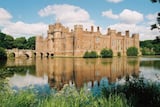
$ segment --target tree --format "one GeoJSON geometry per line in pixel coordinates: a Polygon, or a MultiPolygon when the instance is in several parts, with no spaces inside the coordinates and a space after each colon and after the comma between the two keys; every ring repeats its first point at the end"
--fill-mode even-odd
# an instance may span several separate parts
{"type": "Polygon", "coordinates": [[[83,58],[89,58],[89,54],[90,54],[87,50],[83,56],[83,58]]]}
{"type": "Polygon", "coordinates": [[[2,60],[7,59],[7,55],[4,48],[0,47],[0,60],[2,60]]]}
{"type": "Polygon", "coordinates": [[[20,38],[16,38],[14,41],[14,46],[19,49],[27,49],[27,44],[26,46],[27,42],[27,41],[25,37],[18,37],[20,38]]]}
{"type": "Polygon", "coordinates": [[[30,49],[34,50],[35,48],[35,38],[37,37],[34,36],[29,38],[28,39],[27,44],[27,48],[30,49]]]}
{"type": "Polygon", "coordinates": [[[153,3],[155,3],[159,1],[160,3],[160,0],[149,0],[153,3]]]}
{"type": "Polygon", "coordinates": [[[97,58],[98,56],[97,52],[95,51],[91,51],[90,54],[90,58],[97,58]]]}
{"type": "Polygon", "coordinates": [[[138,54],[138,49],[135,47],[131,47],[127,49],[127,56],[137,56],[138,54]]]}
{"type": "Polygon", "coordinates": [[[11,49],[15,46],[13,46],[14,38],[12,36],[8,35],[6,35],[4,41],[5,48],[10,49],[11,49]]]}
{"type": "Polygon", "coordinates": [[[111,49],[103,49],[103,51],[102,49],[100,53],[102,58],[112,57],[113,55],[113,53],[111,49]]]}
{"type": "Polygon", "coordinates": [[[0,32],[0,47],[1,47],[5,48],[4,41],[6,35],[5,34],[0,32]]]}
{"type": "MultiPolygon", "coordinates": [[[[157,15],[157,24],[155,24],[151,25],[151,30],[158,28],[160,31],[160,11],[157,15]]],[[[160,4],[160,0],[151,0],[152,3],[156,3],[159,2],[160,4]]]]}
{"type": "Polygon", "coordinates": [[[90,52],[86,51],[83,57],[84,58],[97,58],[98,56],[97,52],[96,51],[92,51],[90,52]]]}

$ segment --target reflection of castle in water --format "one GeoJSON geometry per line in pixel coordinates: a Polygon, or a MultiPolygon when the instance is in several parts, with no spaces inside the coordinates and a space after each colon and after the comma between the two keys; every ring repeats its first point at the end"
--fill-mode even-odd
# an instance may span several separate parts
{"type": "Polygon", "coordinates": [[[94,81],[99,81],[104,77],[108,78],[109,82],[115,82],[117,78],[118,80],[126,75],[136,74],[137,76],[139,73],[139,59],[135,59],[124,57],[120,57],[122,58],[103,59],[92,59],[72,58],[61,58],[47,59],[47,58],[42,60],[37,58],[36,61],[36,68],[37,76],[43,76],[44,74],[48,75],[48,81],[51,87],[56,87],[54,88],[60,89],[64,86],[63,85],[67,83],[67,84],[72,83],[76,85],[76,87],[82,87],[84,83],[91,82],[93,86],[94,81]]]}

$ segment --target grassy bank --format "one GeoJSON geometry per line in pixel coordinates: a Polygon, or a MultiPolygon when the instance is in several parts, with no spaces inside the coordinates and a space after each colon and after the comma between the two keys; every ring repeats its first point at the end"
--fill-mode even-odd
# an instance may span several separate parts
{"type": "Polygon", "coordinates": [[[52,91],[50,95],[41,95],[32,90],[31,88],[26,90],[16,91],[9,89],[9,87],[4,90],[0,92],[0,101],[1,107],[100,107],[98,106],[103,107],[105,106],[110,107],[127,107],[127,101],[122,97],[118,95],[113,94],[115,95],[109,94],[111,95],[107,98],[106,99],[103,95],[98,97],[93,96],[90,91],[86,91],[88,90],[84,88],[79,91],[73,86],[71,86],[65,85],[63,89],[62,90],[58,92],[52,91]]]}

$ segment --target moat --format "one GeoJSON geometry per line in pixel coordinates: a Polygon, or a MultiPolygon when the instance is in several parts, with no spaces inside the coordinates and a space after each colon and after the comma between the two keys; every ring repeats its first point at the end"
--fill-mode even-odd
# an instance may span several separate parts
{"type": "Polygon", "coordinates": [[[39,86],[46,86],[60,90],[63,86],[65,84],[75,85],[78,89],[84,86],[84,83],[88,87],[92,87],[96,84],[100,84],[98,83],[104,78],[108,79],[109,84],[110,83],[121,82],[125,79],[125,76],[128,76],[133,75],[139,77],[143,77],[151,80],[160,82],[160,57],[129,57],[131,58],[123,57],[114,57],[112,58],[107,58],[103,59],[99,58],[95,59],[71,58],[46,58],[40,59],[42,58],[30,59],[19,59],[9,60],[8,59],[6,63],[4,63],[3,67],[16,68],[22,68],[26,71],[24,72],[15,73],[12,77],[8,78],[9,81],[9,85],[14,88],[23,88],[25,87],[34,85],[39,86]]]}

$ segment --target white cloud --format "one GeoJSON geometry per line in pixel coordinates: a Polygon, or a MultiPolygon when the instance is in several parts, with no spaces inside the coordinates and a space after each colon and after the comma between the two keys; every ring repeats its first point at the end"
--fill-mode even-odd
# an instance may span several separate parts
{"type": "Polygon", "coordinates": [[[17,75],[19,74],[14,74],[14,76],[9,79],[9,85],[12,87],[23,88],[24,87],[38,85],[43,85],[48,84],[48,77],[47,76],[41,77],[37,77],[33,76],[28,73],[27,72],[25,76],[17,75]]]}
{"type": "Polygon", "coordinates": [[[12,17],[12,15],[6,10],[2,8],[0,8],[0,27],[6,26],[10,24],[11,23],[10,20],[12,17]]]}
{"type": "Polygon", "coordinates": [[[124,9],[119,15],[121,21],[128,24],[135,24],[140,22],[143,21],[143,14],[140,13],[136,11],[133,11],[128,9],[124,9]]]}
{"type": "Polygon", "coordinates": [[[16,36],[14,37],[19,37],[23,36],[27,37],[31,36],[35,35],[33,36],[39,35],[46,34],[47,30],[47,25],[43,23],[36,23],[30,24],[19,21],[18,22],[10,24],[11,25],[7,26],[2,29],[2,32],[12,35],[16,36]]]}
{"type": "Polygon", "coordinates": [[[67,26],[72,27],[73,27],[73,25],[77,24],[81,24],[85,26],[87,25],[88,26],[94,25],[93,19],[92,21],[90,18],[90,16],[87,11],[79,7],[73,5],[63,4],[61,5],[50,5],[46,7],[45,8],[40,10],[38,13],[41,17],[49,16],[53,16],[56,18],[54,19],[59,19],[61,23],[62,23],[67,26]]]}
{"type": "Polygon", "coordinates": [[[0,27],[2,32],[8,34],[9,34],[15,37],[19,37],[24,36],[28,38],[29,37],[35,35],[33,36],[45,34],[47,33],[47,25],[43,23],[35,23],[29,24],[21,21],[13,22],[11,21],[12,17],[12,15],[6,10],[2,8],[0,8],[0,27]]]}
{"type": "Polygon", "coordinates": [[[119,21],[123,22],[121,23],[132,24],[136,24],[142,21],[143,21],[143,14],[139,13],[139,12],[127,9],[124,9],[121,13],[117,14],[113,14],[112,10],[111,9],[107,11],[103,11],[102,14],[102,16],[104,16],[108,18],[115,19],[119,19],[119,21]]]}
{"type": "Polygon", "coordinates": [[[0,20],[8,20],[12,18],[11,14],[9,12],[2,8],[0,8],[0,20]]]}
{"type": "Polygon", "coordinates": [[[113,14],[111,9],[107,11],[103,11],[102,13],[102,17],[103,16],[113,19],[118,19],[119,16],[115,14],[113,14]]]}
{"type": "Polygon", "coordinates": [[[123,22],[121,23],[132,24],[136,24],[142,21],[143,21],[143,14],[139,13],[139,12],[127,9],[124,9],[121,13],[117,14],[113,14],[112,10],[111,9],[107,11],[103,11],[102,13],[102,17],[103,16],[113,19],[119,19],[119,21],[123,22]]]}
{"type": "Polygon", "coordinates": [[[146,15],[146,18],[149,20],[155,20],[157,16],[157,13],[153,13],[155,14],[150,14],[146,15]]]}
{"type": "Polygon", "coordinates": [[[117,3],[124,1],[122,0],[107,0],[108,2],[117,3]]]}

